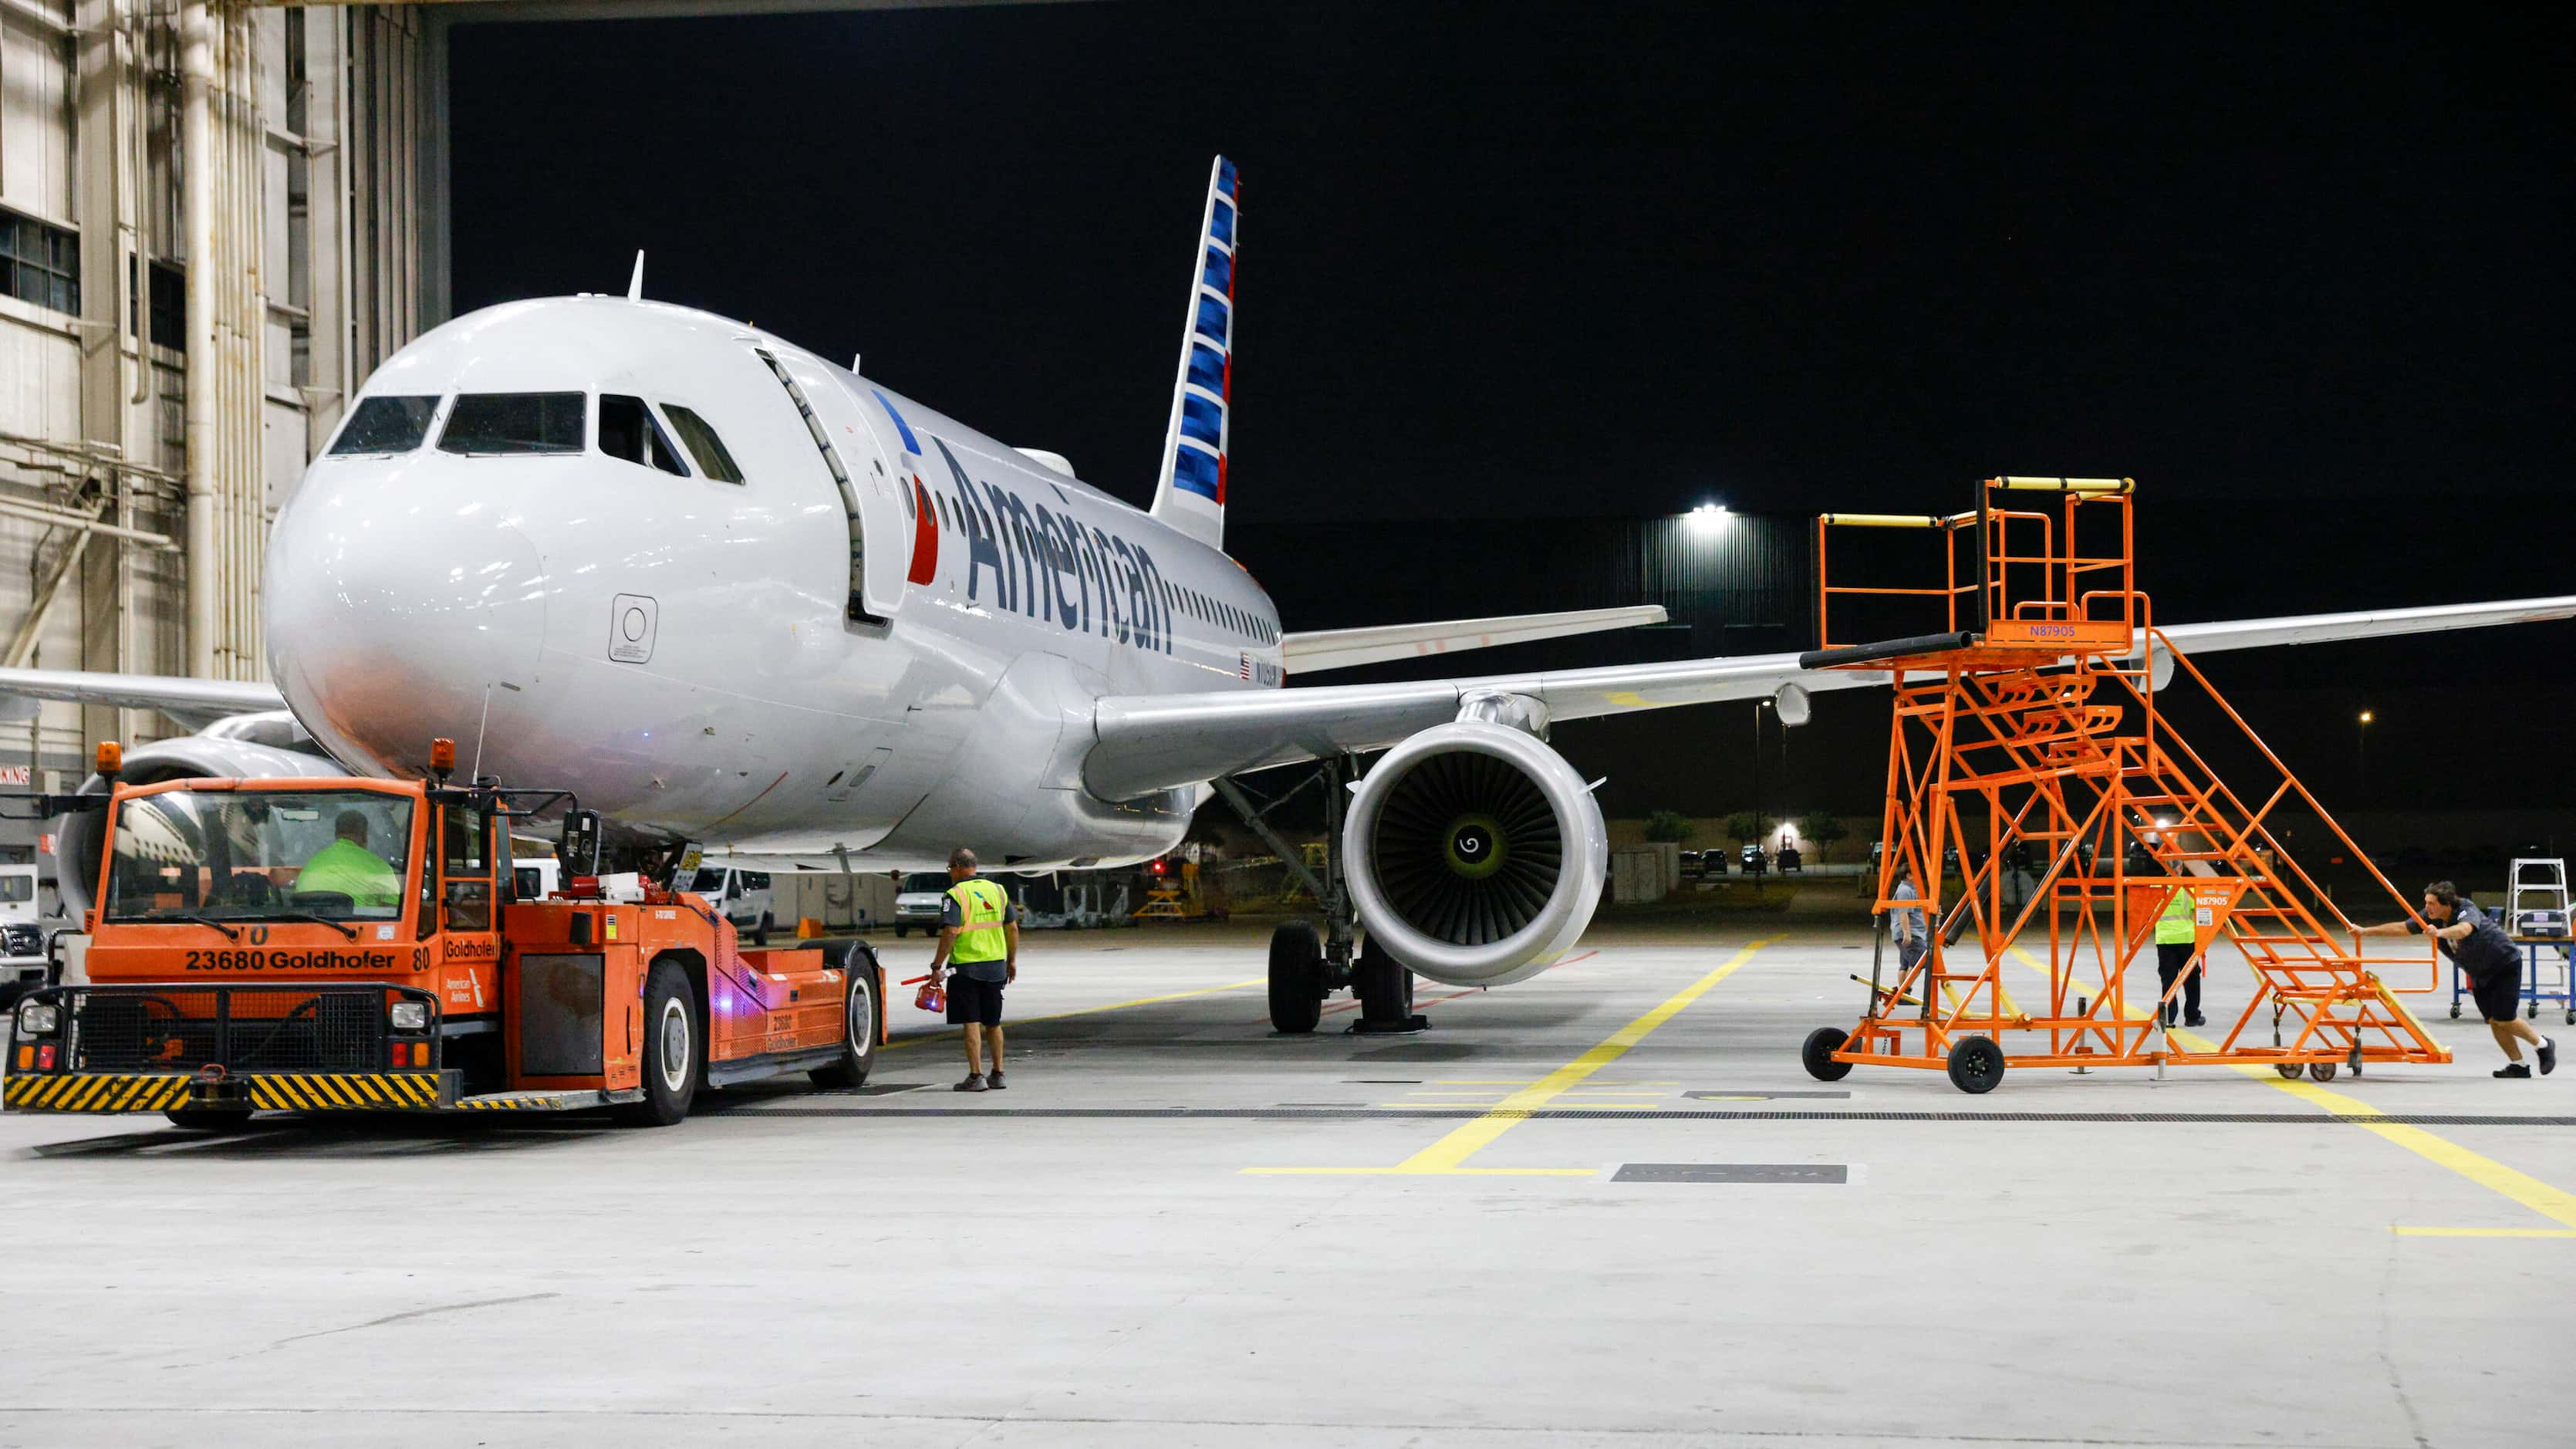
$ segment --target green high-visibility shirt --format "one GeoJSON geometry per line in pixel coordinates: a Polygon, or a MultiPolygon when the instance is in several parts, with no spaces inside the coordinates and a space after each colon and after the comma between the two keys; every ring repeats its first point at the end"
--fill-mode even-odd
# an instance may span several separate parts
{"type": "Polygon", "coordinates": [[[997,883],[980,877],[970,877],[953,885],[947,894],[958,908],[958,919],[954,924],[955,936],[948,959],[960,966],[1006,959],[1008,952],[1005,925],[1015,913],[1007,891],[997,883]]]}
{"type": "Polygon", "coordinates": [[[2157,944],[2191,944],[2197,940],[2196,905],[2188,885],[2176,888],[2155,925],[2155,940],[2157,944]]]}
{"type": "Polygon", "coordinates": [[[356,908],[394,907],[400,903],[400,883],[391,866],[364,847],[340,838],[311,858],[296,879],[293,889],[298,892],[332,892],[348,896],[356,908]]]}

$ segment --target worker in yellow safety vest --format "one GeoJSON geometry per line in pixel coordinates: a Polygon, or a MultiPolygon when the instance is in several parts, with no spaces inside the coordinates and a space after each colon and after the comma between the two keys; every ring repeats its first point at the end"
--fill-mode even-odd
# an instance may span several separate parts
{"type": "Polygon", "coordinates": [[[971,1092],[1004,1089],[1002,1016],[1004,987],[1015,979],[1019,941],[1018,910],[1004,886],[976,875],[977,859],[970,849],[959,847],[949,858],[950,889],[943,900],[941,933],[930,970],[934,982],[943,982],[942,969],[954,965],[953,979],[945,980],[948,1022],[962,1026],[969,1073],[953,1090],[971,1092]],[[984,1064],[987,1048],[991,1057],[989,1074],[984,1064]]]}
{"type": "Polygon", "coordinates": [[[2197,907],[2188,883],[2176,886],[2155,924],[2158,971],[2164,997],[2163,1022],[2168,1028],[2175,1024],[2175,1002],[2171,999],[2174,983],[2189,970],[2182,999],[2185,1007],[2183,1024],[2196,1027],[2205,1024],[2201,1009],[2202,978],[2206,971],[2193,964],[2198,931],[2197,907]]]}

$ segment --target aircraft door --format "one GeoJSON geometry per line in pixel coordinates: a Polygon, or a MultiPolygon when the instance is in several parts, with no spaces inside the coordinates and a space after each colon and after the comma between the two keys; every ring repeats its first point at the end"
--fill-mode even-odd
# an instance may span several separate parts
{"type": "Polygon", "coordinates": [[[902,603],[914,534],[908,483],[898,484],[898,468],[872,426],[863,397],[853,391],[850,375],[824,365],[809,355],[781,350],[777,360],[811,412],[818,445],[825,447],[827,464],[836,464],[835,480],[852,515],[855,590],[867,614],[879,620],[890,618],[902,603]]]}

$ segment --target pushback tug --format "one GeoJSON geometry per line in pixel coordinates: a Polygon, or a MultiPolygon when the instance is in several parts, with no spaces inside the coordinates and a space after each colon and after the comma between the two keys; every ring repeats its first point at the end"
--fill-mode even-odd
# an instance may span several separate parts
{"type": "Polygon", "coordinates": [[[162,1112],[184,1127],[230,1128],[262,1109],[314,1112],[545,1111],[603,1107],[640,1126],[679,1123],[699,1090],[806,1071],[819,1086],[858,1086],[884,1035],[882,970],[867,945],[743,950],[733,925],[699,895],[649,886],[610,900],[598,878],[599,820],[563,791],[452,783],[454,743],[436,740],[430,780],[197,778],[131,787],[118,783],[119,746],[98,747],[106,793],[8,797],[45,815],[106,811],[99,891],[85,918],[87,981],[36,990],[17,1003],[4,1096],[9,1111],[162,1112]],[[510,826],[563,804],[562,888],[538,896],[511,866],[510,826]]]}

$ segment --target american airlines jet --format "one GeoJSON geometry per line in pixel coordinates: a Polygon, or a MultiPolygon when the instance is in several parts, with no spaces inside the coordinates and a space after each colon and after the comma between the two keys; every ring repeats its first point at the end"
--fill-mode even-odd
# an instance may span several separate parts
{"type": "MultiPolygon", "coordinates": [[[[1327,935],[1292,923],[1271,944],[1272,1014],[1282,1030],[1311,1030],[1326,992],[1356,985],[1372,1022],[1402,1021],[1409,971],[1457,986],[1512,983],[1556,961],[1585,930],[1604,887],[1607,835],[1586,781],[1545,742],[1551,721],[1765,696],[1798,724],[1809,691],[1864,683],[1852,673],[1804,670],[1792,654],[1371,685],[1282,688],[1291,674],[1651,622],[1653,607],[1291,634],[1256,581],[1223,551],[1238,202],[1235,167],[1218,159],[1205,204],[1159,478],[1146,511],[1079,481],[1061,456],[1014,448],[768,332],[695,310],[626,297],[582,296],[497,305],[434,328],[376,371],[274,525],[263,597],[274,684],[0,669],[7,693],[154,708],[204,731],[128,752],[126,779],[425,773],[432,736],[457,738],[474,773],[574,790],[632,841],[689,842],[755,869],[935,868],[961,843],[1010,870],[1133,864],[1174,848],[1199,804],[1241,772],[1387,749],[1351,790],[1329,878],[1327,935]]],[[[2168,631],[2195,652],[2570,617],[2576,597],[2188,626],[2168,631]]],[[[99,843],[64,830],[62,882],[76,898],[99,843]]]]}

